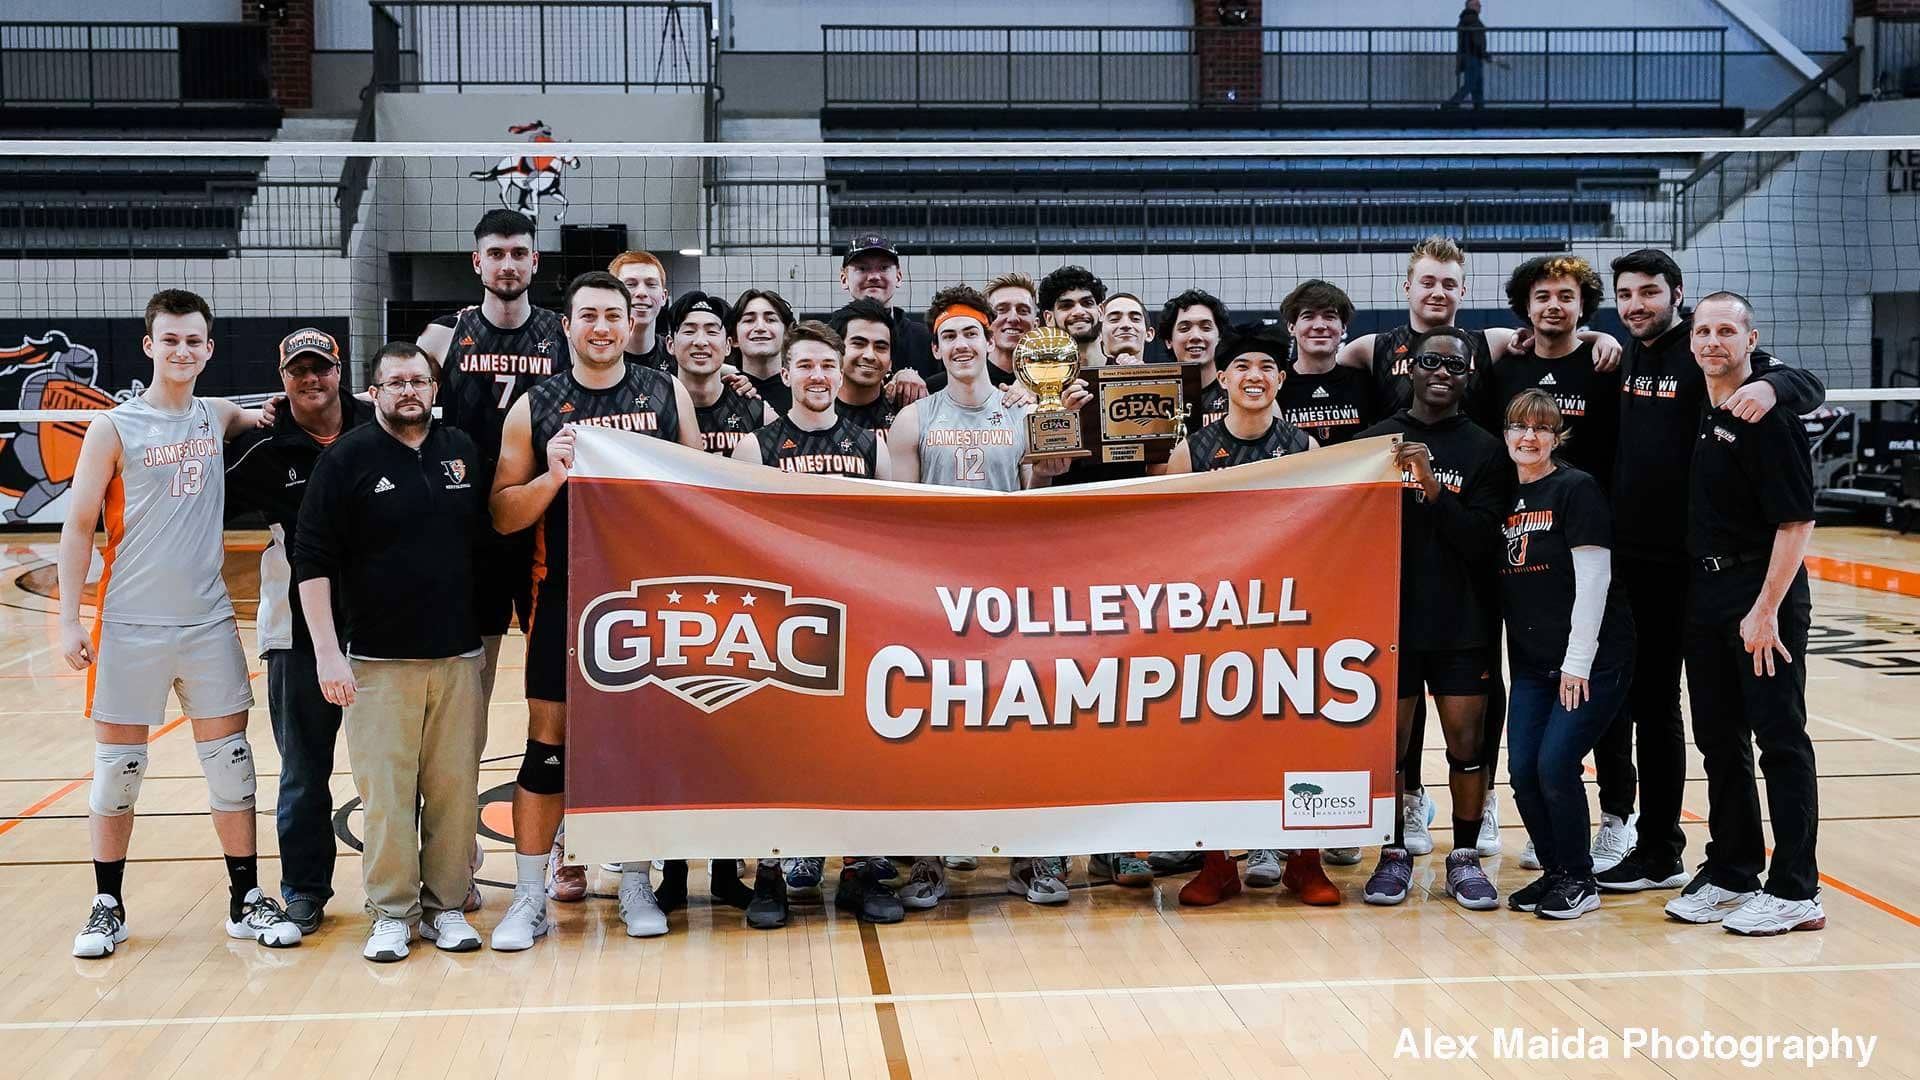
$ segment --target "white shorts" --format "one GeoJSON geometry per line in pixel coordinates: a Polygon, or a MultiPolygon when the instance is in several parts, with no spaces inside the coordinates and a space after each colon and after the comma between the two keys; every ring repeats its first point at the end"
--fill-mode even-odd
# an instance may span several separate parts
{"type": "Polygon", "coordinates": [[[176,693],[182,711],[190,719],[210,719],[248,711],[254,703],[245,657],[234,619],[229,618],[187,627],[101,622],[94,643],[94,662],[87,670],[86,714],[91,720],[126,725],[159,725],[166,722],[166,699],[169,688],[176,693]]]}

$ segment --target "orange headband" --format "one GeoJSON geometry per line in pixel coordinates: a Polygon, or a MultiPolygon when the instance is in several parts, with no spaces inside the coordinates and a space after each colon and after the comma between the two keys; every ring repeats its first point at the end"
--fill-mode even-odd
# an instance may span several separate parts
{"type": "Polygon", "coordinates": [[[984,330],[991,326],[991,319],[983,312],[966,304],[956,304],[944,310],[940,316],[935,320],[933,330],[937,334],[942,324],[950,318],[963,317],[977,319],[984,330]]]}

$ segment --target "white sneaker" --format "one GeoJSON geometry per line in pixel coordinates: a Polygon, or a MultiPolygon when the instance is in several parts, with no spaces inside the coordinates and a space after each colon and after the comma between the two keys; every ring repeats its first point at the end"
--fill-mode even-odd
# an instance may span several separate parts
{"type": "Polygon", "coordinates": [[[968,855],[944,856],[943,863],[947,869],[958,871],[972,871],[978,868],[979,860],[976,856],[968,855]]]}
{"type": "Polygon", "coordinates": [[[529,949],[535,941],[550,930],[551,924],[548,918],[546,900],[543,895],[516,890],[512,904],[491,933],[491,948],[495,951],[519,951],[529,949]]]}
{"type": "Polygon", "coordinates": [[[1518,864],[1521,868],[1529,870],[1542,870],[1543,866],[1538,857],[1534,842],[1530,839],[1526,844],[1518,859],[1518,864]]]}
{"type": "Polygon", "coordinates": [[[1700,924],[1721,922],[1759,894],[1755,892],[1734,892],[1706,882],[1698,890],[1675,897],[1664,906],[1665,913],[1671,918],[1685,922],[1700,924]]]}
{"type": "Polygon", "coordinates": [[[1404,848],[1410,855],[1426,855],[1433,851],[1433,842],[1428,826],[1433,813],[1433,804],[1424,791],[1417,794],[1402,796],[1404,848]]]}
{"type": "Polygon", "coordinates": [[[1362,860],[1362,851],[1357,847],[1323,848],[1322,858],[1323,864],[1335,866],[1351,866],[1358,865],[1362,860]]]}
{"type": "Polygon", "coordinates": [[[1245,886],[1262,888],[1271,887],[1278,884],[1284,871],[1278,852],[1272,849],[1255,849],[1248,852],[1242,875],[1245,886]]]}
{"type": "Polygon", "coordinates": [[[118,944],[127,940],[129,932],[125,922],[116,912],[116,900],[105,894],[97,894],[94,899],[88,920],[74,940],[72,956],[83,958],[98,958],[112,955],[118,944]]]}
{"type": "Polygon", "coordinates": [[[618,893],[619,911],[629,936],[637,938],[655,937],[667,934],[669,929],[667,916],[662,909],[652,887],[649,874],[643,871],[622,872],[618,893]]]}
{"type": "Polygon", "coordinates": [[[430,922],[423,922],[420,928],[422,938],[434,942],[439,949],[450,952],[466,952],[477,951],[481,946],[481,938],[465,918],[463,912],[450,910],[442,912],[430,922]]]}
{"type": "Polygon", "coordinates": [[[1817,898],[1796,901],[1780,898],[1761,891],[1735,911],[1725,916],[1723,926],[1730,932],[1753,936],[1770,936],[1795,931],[1815,931],[1824,929],[1826,922],[1824,911],[1817,898]]]}
{"type": "Polygon", "coordinates": [[[408,944],[411,938],[411,930],[407,923],[401,920],[382,917],[373,922],[363,953],[365,959],[378,963],[390,963],[405,959],[409,954],[408,944]]]}
{"type": "Polygon", "coordinates": [[[1499,856],[1502,852],[1498,811],[1498,793],[1490,788],[1487,793],[1483,807],[1483,819],[1476,846],[1477,852],[1484,858],[1499,856]]]}
{"type": "Polygon", "coordinates": [[[1617,866],[1621,861],[1637,844],[1637,812],[1623,820],[1613,815],[1603,813],[1601,825],[1592,842],[1590,850],[1594,873],[1598,874],[1617,866]]]}
{"type": "Polygon", "coordinates": [[[1008,892],[1023,896],[1031,903],[1042,905],[1062,904],[1069,901],[1069,890],[1065,879],[1068,873],[1067,862],[1064,858],[1018,858],[1012,860],[1007,885],[1008,892]]]}
{"type": "Polygon", "coordinates": [[[896,895],[904,907],[914,909],[929,909],[937,905],[946,897],[947,883],[944,864],[939,857],[916,857],[908,882],[897,890],[896,895]]]}
{"type": "Polygon", "coordinates": [[[243,940],[250,939],[269,948],[286,948],[298,946],[302,939],[301,931],[285,914],[277,901],[264,897],[261,888],[252,888],[243,901],[241,918],[223,923],[229,937],[243,940]]]}

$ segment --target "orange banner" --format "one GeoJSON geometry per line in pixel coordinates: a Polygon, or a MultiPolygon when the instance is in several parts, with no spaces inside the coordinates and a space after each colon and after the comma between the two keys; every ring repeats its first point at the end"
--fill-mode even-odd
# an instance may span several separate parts
{"type": "Polygon", "coordinates": [[[1220,472],[1007,495],[792,474],[713,457],[632,433],[582,427],[570,483],[568,846],[576,860],[861,853],[1028,855],[1205,848],[1352,846],[1390,841],[1395,815],[1393,767],[1400,491],[1387,440],[1371,440],[1220,472]]]}

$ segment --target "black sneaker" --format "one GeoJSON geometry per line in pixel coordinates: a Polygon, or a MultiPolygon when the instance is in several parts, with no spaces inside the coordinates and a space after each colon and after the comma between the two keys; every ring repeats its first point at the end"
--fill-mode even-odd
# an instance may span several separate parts
{"type": "Polygon", "coordinates": [[[1599,890],[1593,878],[1564,875],[1538,900],[1535,913],[1538,918],[1571,920],[1600,907],[1599,890]]]}
{"type": "Polygon", "coordinates": [[[1542,898],[1548,894],[1563,876],[1563,872],[1556,869],[1549,869],[1534,881],[1509,895],[1508,904],[1511,910],[1523,912],[1534,912],[1542,898]]]}
{"type": "Polygon", "coordinates": [[[1636,892],[1654,889],[1678,889],[1688,884],[1689,879],[1682,862],[1676,858],[1663,866],[1648,866],[1643,861],[1638,848],[1628,853],[1618,864],[1594,876],[1598,888],[1609,891],[1636,892]]]}
{"type": "Polygon", "coordinates": [[[311,934],[317,931],[324,919],[323,903],[311,897],[297,895],[288,900],[284,910],[284,915],[299,928],[303,935],[311,934]]]}
{"type": "Polygon", "coordinates": [[[770,860],[757,870],[750,902],[745,906],[747,927],[766,931],[783,927],[788,923],[789,911],[785,878],[778,864],[770,860]]]}
{"type": "Polygon", "coordinates": [[[739,878],[740,866],[736,859],[716,859],[710,861],[710,893],[714,900],[742,910],[749,906],[757,892],[757,886],[749,887],[739,878]]]}
{"type": "Polygon", "coordinates": [[[1196,850],[1175,852],[1150,852],[1146,860],[1156,874],[1176,874],[1199,870],[1204,862],[1204,852],[1196,850]]]}
{"type": "Polygon", "coordinates": [[[842,870],[835,898],[835,907],[853,914],[861,921],[879,924],[900,923],[904,918],[904,906],[890,888],[857,867],[852,871],[842,870]]]}
{"type": "Polygon", "coordinates": [[[662,912],[670,912],[684,907],[687,899],[688,866],[685,860],[675,859],[666,861],[662,870],[661,883],[654,891],[655,897],[662,912]]]}

